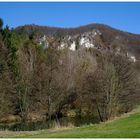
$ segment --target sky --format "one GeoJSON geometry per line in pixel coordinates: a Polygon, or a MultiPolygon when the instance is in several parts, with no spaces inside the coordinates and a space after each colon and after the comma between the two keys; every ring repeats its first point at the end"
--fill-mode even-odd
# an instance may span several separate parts
{"type": "Polygon", "coordinates": [[[58,27],[76,27],[88,24],[95,23],[99,23],[106,24],[112,27],[125,31],[133,33],[140,34],[140,2],[0,2],[0,16],[3,20],[4,21],[4,25],[8,25],[11,27],[16,27],[21,25],[30,24],[44,25],[58,27]]]}

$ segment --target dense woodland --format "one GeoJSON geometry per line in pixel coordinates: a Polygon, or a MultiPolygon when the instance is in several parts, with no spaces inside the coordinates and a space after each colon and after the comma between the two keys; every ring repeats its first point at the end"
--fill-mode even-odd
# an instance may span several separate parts
{"type": "MultiPolygon", "coordinates": [[[[12,130],[24,130],[22,128],[18,129],[19,126],[24,125],[27,131],[30,123],[35,125],[31,130],[38,129],[34,127],[39,122],[44,122],[39,125],[49,124],[46,126],[52,127],[52,122],[59,126],[63,125],[63,118],[74,118],[68,122],[74,124],[74,120],[80,120],[80,126],[86,117],[89,121],[84,123],[92,123],[91,117],[95,123],[109,120],[124,113],[131,111],[134,107],[140,103],[140,74],[132,62],[128,60],[125,56],[117,55],[109,51],[101,52],[94,49],[81,49],[74,51],[72,51],[67,48],[60,50],[56,49],[55,44],[55,40],[52,40],[52,47],[44,48],[35,41],[39,33],[33,32],[27,33],[12,29],[7,26],[3,28],[3,21],[0,19],[0,124],[8,126],[9,129],[12,124],[12,130]]],[[[64,125],[69,125],[68,123],[64,125]]]]}

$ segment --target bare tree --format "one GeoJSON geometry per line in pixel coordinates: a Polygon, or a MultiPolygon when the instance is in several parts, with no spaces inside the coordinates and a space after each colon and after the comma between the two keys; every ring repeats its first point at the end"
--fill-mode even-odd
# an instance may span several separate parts
{"type": "Polygon", "coordinates": [[[134,72],[131,66],[131,63],[123,57],[119,57],[110,55],[108,56],[106,55],[102,57],[102,59],[95,72],[90,73],[86,76],[84,90],[84,91],[89,99],[90,98],[93,104],[95,104],[100,120],[103,121],[107,120],[119,114],[122,109],[122,113],[123,112],[127,111],[132,108],[132,103],[130,106],[130,97],[135,97],[136,85],[134,72]]]}
{"type": "Polygon", "coordinates": [[[30,101],[30,97],[32,93],[32,89],[33,87],[32,83],[34,70],[34,62],[36,59],[36,51],[35,46],[31,43],[27,42],[24,47],[20,49],[18,53],[19,59],[19,76],[18,85],[17,85],[19,90],[18,91],[19,98],[20,102],[20,108],[22,120],[25,121],[27,120],[28,112],[29,114],[30,101]]]}

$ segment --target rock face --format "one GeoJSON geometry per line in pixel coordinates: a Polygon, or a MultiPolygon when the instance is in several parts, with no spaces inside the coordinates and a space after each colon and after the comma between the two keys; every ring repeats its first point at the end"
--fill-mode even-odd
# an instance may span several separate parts
{"type": "Polygon", "coordinates": [[[56,40],[56,37],[52,37],[45,35],[41,36],[38,40],[38,43],[44,47],[45,48],[49,47],[51,43],[52,40],[55,40],[55,47],[61,50],[65,48],[69,48],[70,50],[75,51],[81,48],[91,48],[100,49],[104,48],[105,50],[104,44],[101,38],[102,33],[98,30],[91,30],[93,31],[86,32],[82,34],[78,34],[71,36],[73,35],[67,35],[63,37],[58,38],[58,36],[56,40]]]}
{"type": "Polygon", "coordinates": [[[115,53],[113,54],[120,54],[126,56],[127,56],[130,61],[135,62],[140,59],[136,58],[135,53],[131,52],[132,48],[130,51],[129,48],[125,48],[124,44],[121,44],[121,37],[117,35],[112,43],[113,44],[107,45],[105,44],[102,39],[102,33],[98,30],[91,30],[93,31],[86,32],[82,34],[77,34],[73,36],[69,35],[66,36],[62,38],[56,39],[55,37],[51,37],[51,39],[50,38],[49,36],[44,35],[38,39],[39,43],[39,44],[43,46],[44,48],[51,47],[51,42],[50,40],[55,40],[55,42],[54,47],[55,47],[60,50],[62,50],[66,48],[70,49],[71,51],[75,51],[79,49],[85,48],[89,49],[90,48],[96,49],[102,51],[109,50],[113,52],[115,53]],[[120,39],[120,43],[119,41],[120,39]]]}
{"type": "Polygon", "coordinates": [[[44,49],[48,47],[54,47],[60,50],[62,50],[66,48],[70,49],[71,51],[75,51],[79,49],[85,48],[89,49],[90,48],[96,49],[100,51],[104,51],[108,50],[114,53],[115,54],[120,54],[126,56],[130,61],[135,62],[140,61],[140,35],[137,35],[129,33],[114,29],[106,25],[98,24],[89,24],[91,25],[84,26],[77,28],[71,28],[67,29],[63,28],[56,28],[44,26],[30,25],[28,25],[16,28],[17,31],[20,32],[30,33],[33,31],[35,31],[39,33],[39,35],[36,39],[37,43],[44,47],[44,49]]]}

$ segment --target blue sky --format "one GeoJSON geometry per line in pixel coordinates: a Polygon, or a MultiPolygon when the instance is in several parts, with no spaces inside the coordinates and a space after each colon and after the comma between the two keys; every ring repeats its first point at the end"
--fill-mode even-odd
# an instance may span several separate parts
{"type": "Polygon", "coordinates": [[[125,2],[71,2],[21,2],[16,2],[12,3],[8,2],[0,2],[0,17],[3,18],[5,25],[7,24],[11,27],[15,27],[20,25],[29,24],[33,24],[44,25],[60,27],[75,27],[92,23],[101,23],[106,24],[119,29],[130,32],[140,34],[140,2],[135,3],[125,2]]]}

